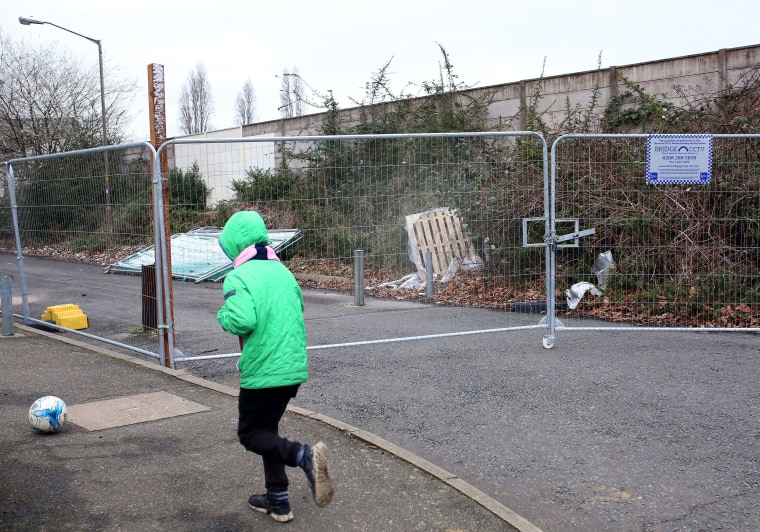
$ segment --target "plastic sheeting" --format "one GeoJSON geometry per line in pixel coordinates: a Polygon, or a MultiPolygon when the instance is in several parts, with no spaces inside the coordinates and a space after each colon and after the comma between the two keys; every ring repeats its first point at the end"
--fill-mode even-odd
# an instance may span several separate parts
{"type": "Polygon", "coordinates": [[[602,289],[606,289],[606,281],[609,276],[610,270],[616,267],[611,251],[608,250],[598,256],[592,268],[592,274],[597,275],[597,286],[602,289]]]}
{"type": "Polygon", "coordinates": [[[592,268],[592,274],[597,275],[598,287],[591,283],[587,282],[580,282],[576,283],[566,290],[567,305],[571,309],[575,309],[587,291],[596,296],[600,296],[603,294],[598,288],[605,289],[610,270],[616,267],[611,251],[608,250],[597,257],[592,268]]]}
{"type": "MultiPolygon", "coordinates": [[[[220,228],[210,227],[172,235],[171,240],[171,261],[173,278],[197,282],[206,281],[221,281],[232,268],[232,262],[224,253],[219,244],[220,228]]],[[[141,274],[143,265],[155,264],[155,247],[150,246],[106,268],[105,273],[141,274]]],[[[268,230],[272,249],[278,253],[296,243],[303,235],[299,229],[268,230]]]]}
{"type": "Polygon", "coordinates": [[[602,295],[602,292],[595,287],[592,283],[586,282],[578,282],[571,286],[566,292],[567,305],[572,311],[576,308],[587,291],[596,296],[602,295]]]}

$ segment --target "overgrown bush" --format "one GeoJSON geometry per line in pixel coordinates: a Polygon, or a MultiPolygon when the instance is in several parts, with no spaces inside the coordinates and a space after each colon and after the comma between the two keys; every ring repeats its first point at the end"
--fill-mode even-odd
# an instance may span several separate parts
{"type": "Polygon", "coordinates": [[[115,244],[141,243],[150,238],[152,206],[151,193],[151,178],[139,162],[126,163],[116,153],[109,154],[110,174],[106,181],[102,153],[95,153],[14,165],[19,224],[27,245],[58,245],[69,246],[76,250],[103,250],[115,244]],[[106,186],[110,192],[106,196],[106,186]]]}
{"type": "Polygon", "coordinates": [[[206,225],[201,219],[206,209],[207,199],[209,191],[201,173],[197,160],[186,171],[179,168],[171,169],[168,176],[170,227],[172,233],[186,232],[201,225],[206,225]]]}
{"type": "MultiPolygon", "coordinates": [[[[306,167],[299,173],[250,174],[246,183],[235,183],[238,199],[281,199],[288,202],[302,220],[306,235],[298,249],[308,256],[351,257],[355,249],[363,249],[370,265],[376,260],[403,255],[407,239],[402,229],[404,216],[437,207],[446,206],[466,212],[480,212],[469,229],[473,233],[483,230],[481,220],[485,220],[482,197],[492,198],[489,209],[500,210],[498,192],[485,192],[498,182],[496,174],[511,164],[512,151],[501,143],[479,138],[440,138],[383,140],[381,144],[373,140],[337,141],[325,140],[306,150],[282,149],[283,167],[306,167]],[[269,195],[257,188],[270,182],[276,185],[269,195]],[[280,177],[285,177],[287,186],[281,185],[280,177]]],[[[441,47],[443,62],[438,79],[418,86],[427,99],[414,99],[409,94],[393,95],[388,88],[387,65],[374,75],[366,101],[360,102],[359,123],[345,126],[338,106],[331,94],[325,98],[324,107],[328,114],[321,124],[321,135],[349,135],[423,132],[438,133],[480,131],[493,96],[490,92],[475,99],[459,92],[467,86],[458,81],[445,50],[441,47]],[[391,99],[395,103],[386,109],[375,104],[391,99]]],[[[407,269],[410,263],[401,261],[407,269]]]]}
{"type": "Polygon", "coordinates": [[[288,193],[292,185],[293,175],[291,171],[287,169],[276,169],[278,170],[254,168],[252,167],[247,170],[245,178],[240,180],[233,180],[231,185],[238,202],[252,202],[275,201],[285,197],[288,193]]]}
{"type": "Polygon", "coordinates": [[[195,211],[205,210],[209,190],[200,171],[197,161],[195,161],[191,167],[184,171],[178,168],[170,170],[168,176],[170,209],[180,210],[185,209],[195,211]]]}
{"type": "MultiPolygon", "coordinates": [[[[757,198],[760,187],[760,141],[752,138],[723,139],[713,137],[712,182],[707,185],[649,185],[644,182],[646,167],[646,142],[623,139],[572,140],[563,143],[557,168],[557,218],[579,218],[586,227],[594,227],[597,234],[583,239],[581,248],[559,252],[559,286],[581,280],[595,281],[589,270],[597,253],[610,249],[619,262],[605,295],[613,301],[631,300],[635,315],[687,320],[698,318],[712,322],[716,310],[708,301],[738,301],[759,303],[757,279],[760,274],[760,205],[757,198]]],[[[621,92],[602,111],[600,123],[604,133],[666,133],[671,134],[720,133],[743,134],[755,132],[760,124],[760,83],[756,67],[746,73],[742,84],[721,91],[707,92],[701,87],[677,87],[681,105],[666,99],[666,95],[650,95],[640,86],[620,77],[621,92]]]]}
{"type": "MultiPolygon", "coordinates": [[[[405,215],[443,206],[456,209],[490,273],[527,281],[544,270],[544,249],[522,247],[522,218],[543,216],[543,155],[540,143],[527,136],[508,141],[462,137],[415,139],[322,141],[307,149],[282,149],[283,167],[300,168],[299,173],[256,173],[238,187],[238,198],[276,201],[280,209],[292,209],[307,234],[298,249],[308,257],[337,257],[349,260],[354,249],[364,249],[370,263],[400,256],[407,236],[401,230],[405,215]]],[[[697,189],[684,186],[659,187],[642,184],[646,160],[645,143],[587,140],[573,146],[574,153],[561,155],[557,169],[557,218],[580,219],[583,227],[596,227],[596,235],[584,238],[582,247],[558,251],[561,285],[587,278],[597,253],[609,248],[621,262],[620,273],[611,278],[608,294],[624,299],[626,294],[667,294],[681,301],[694,300],[694,282],[701,297],[740,294],[753,297],[760,261],[760,208],[757,199],[760,171],[758,141],[720,143],[713,160],[713,185],[697,189]],[[724,282],[717,282],[716,270],[738,273],[730,293],[724,282]],[[674,224],[670,213],[675,207],[685,224],[674,224]],[[625,191],[625,201],[614,199],[613,191],[625,191]]],[[[754,133],[760,125],[760,84],[756,67],[733,86],[717,91],[702,87],[676,87],[677,102],[663,94],[653,95],[621,76],[616,97],[600,107],[600,75],[585,106],[567,104],[560,123],[548,123],[543,109],[543,81],[538,82],[524,110],[529,130],[540,132],[549,144],[566,133],[754,133]]],[[[477,100],[461,98],[459,85],[443,48],[444,58],[440,79],[420,85],[425,101],[389,93],[385,66],[368,85],[367,101],[359,102],[359,123],[348,127],[331,94],[325,100],[326,118],[322,121],[322,135],[481,131],[490,96],[477,100]],[[392,106],[374,105],[388,99],[394,102],[392,106]]],[[[529,226],[529,241],[540,242],[544,237],[542,223],[529,226]]],[[[689,303],[689,312],[712,312],[689,303]]],[[[393,268],[409,268],[402,259],[393,268]]]]}

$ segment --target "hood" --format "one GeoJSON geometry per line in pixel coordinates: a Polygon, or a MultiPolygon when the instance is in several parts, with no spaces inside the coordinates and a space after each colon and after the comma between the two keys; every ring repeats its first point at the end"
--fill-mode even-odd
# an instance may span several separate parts
{"type": "Polygon", "coordinates": [[[232,215],[225,225],[220,235],[219,240],[221,248],[229,258],[234,260],[245,248],[257,244],[264,244],[268,245],[270,242],[266,226],[260,214],[254,211],[241,211],[232,215]]]}

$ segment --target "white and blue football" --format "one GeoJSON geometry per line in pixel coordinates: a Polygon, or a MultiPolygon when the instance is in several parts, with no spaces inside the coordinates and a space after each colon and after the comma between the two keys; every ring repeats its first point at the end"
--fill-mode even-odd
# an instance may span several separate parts
{"type": "Polygon", "coordinates": [[[45,433],[50,433],[59,431],[64,425],[67,417],[67,408],[65,402],[57,396],[42,396],[33,403],[29,410],[29,421],[32,427],[36,432],[45,433]]]}

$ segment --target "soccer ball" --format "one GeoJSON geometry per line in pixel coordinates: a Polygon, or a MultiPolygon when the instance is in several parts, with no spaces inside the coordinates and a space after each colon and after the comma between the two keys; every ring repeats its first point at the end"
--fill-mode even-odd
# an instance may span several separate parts
{"type": "Polygon", "coordinates": [[[65,402],[61,399],[55,396],[42,396],[31,405],[28,416],[30,424],[36,432],[45,433],[50,433],[59,431],[64,426],[67,416],[67,408],[65,402]]]}

